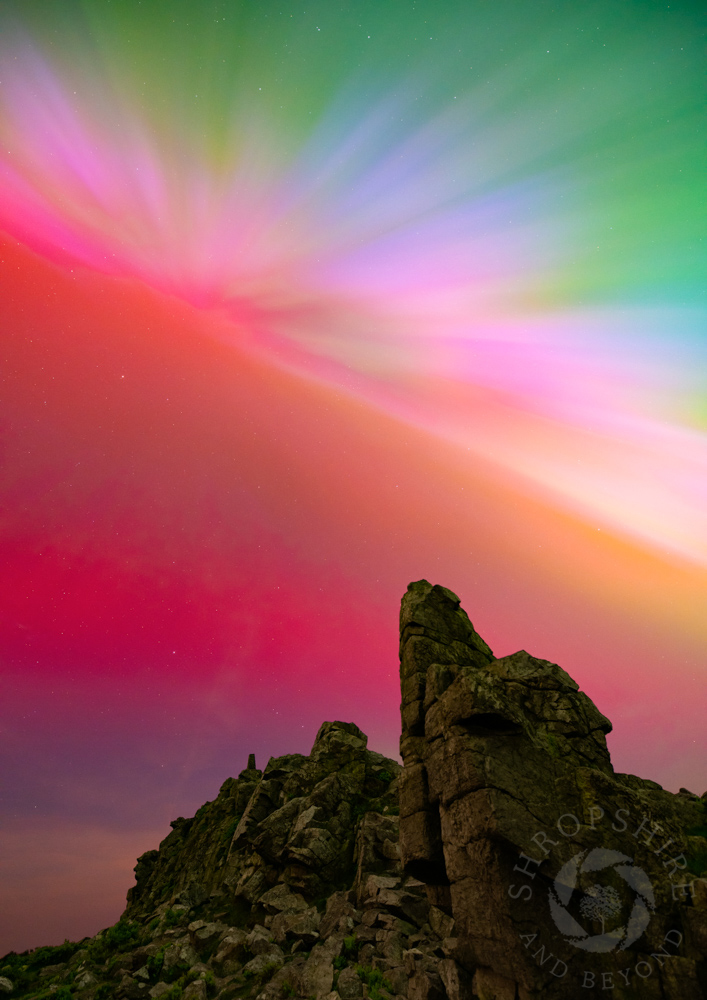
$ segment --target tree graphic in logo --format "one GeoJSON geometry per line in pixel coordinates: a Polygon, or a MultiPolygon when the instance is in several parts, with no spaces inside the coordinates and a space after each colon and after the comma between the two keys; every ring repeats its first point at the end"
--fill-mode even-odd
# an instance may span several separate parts
{"type": "Polygon", "coordinates": [[[587,890],[586,894],[579,904],[582,915],[593,921],[600,921],[602,929],[602,936],[605,932],[605,919],[620,913],[622,904],[620,895],[612,886],[591,885],[587,890]]]}
{"type": "Polygon", "coordinates": [[[634,865],[632,858],[613,850],[597,848],[592,850],[579,852],[561,868],[550,890],[549,897],[551,913],[556,926],[571,944],[586,951],[601,953],[626,949],[640,937],[649,923],[651,912],[655,907],[655,899],[652,886],[644,870],[634,865]],[[591,935],[571,913],[570,908],[590,922],[601,924],[601,933],[591,935]],[[605,884],[594,883],[583,888],[592,873],[604,872],[605,884]],[[627,910],[631,907],[626,921],[606,929],[607,923],[627,910]],[[625,890],[623,894],[608,881],[612,879],[625,890]]]}

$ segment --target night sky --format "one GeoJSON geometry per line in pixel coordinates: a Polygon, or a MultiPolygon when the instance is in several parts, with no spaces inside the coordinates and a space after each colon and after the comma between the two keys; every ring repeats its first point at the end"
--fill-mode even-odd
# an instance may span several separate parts
{"type": "Polygon", "coordinates": [[[356,721],[375,750],[396,756],[399,731],[397,607],[409,581],[424,577],[453,589],[497,656],[523,649],[561,664],[615,724],[609,742],[616,768],[701,794],[707,788],[705,711],[707,624],[707,314],[705,288],[704,7],[698,3],[399,0],[283,0],[5,0],[0,6],[0,619],[2,798],[0,843],[0,953],[92,934],[119,918],[137,854],[157,846],[177,815],[190,815],[255,756],[308,751],[323,719],[356,721]]]}

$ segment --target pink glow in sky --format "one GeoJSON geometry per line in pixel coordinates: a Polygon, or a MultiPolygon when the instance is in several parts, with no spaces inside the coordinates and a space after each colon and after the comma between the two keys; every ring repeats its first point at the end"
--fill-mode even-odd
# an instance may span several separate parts
{"type": "Polygon", "coordinates": [[[348,23],[340,39],[320,10],[329,48],[279,84],[263,67],[284,24],[253,34],[233,99],[210,81],[221,42],[202,42],[210,72],[199,75],[174,39],[163,47],[184,73],[138,57],[151,22],[120,0],[126,24],[97,16],[81,60],[29,32],[7,31],[0,53],[0,312],[2,333],[0,590],[6,787],[0,847],[9,907],[0,908],[0,952],[92,933],[119,917],[135,854],[155,846],[174,816],[191,813],[255,752],[261,766],[272,753],[307,752],[323,719],[351,719],[364,729],[374,750],[398,753],[397,611],[408,582],[423,577],[452,588],[497,656],[522,648],[562,665],[616,725],[610,741],[616,767],[700,793],[706,788],[704,713],[707,574],[704,303],[696,260],[694,71],[687,22],[676,21],[674,55],[654,71],[684,82],[664,99],[682,111],[671,125],[645,125],[654,106],[642,85],[658,34],[612,27],[624,47],[598,55],[578,30],[557,21],[549,34],[566,57],[524,48],[469,78],[477,54],[449,67],[442,83],[416,69],[367,75],[353,56],[348,23]],[[136,32],[123,52],[125,24],[136,32]]]}

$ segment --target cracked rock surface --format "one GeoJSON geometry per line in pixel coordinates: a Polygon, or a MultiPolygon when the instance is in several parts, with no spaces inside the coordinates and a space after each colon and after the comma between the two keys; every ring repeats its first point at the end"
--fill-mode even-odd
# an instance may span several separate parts
{"type": "Polygon", "coordinates": [[[707,995],[707,800],[684,790],[677,796],[634,776],[614,773],[605,739],[612,726],[561,667],[523,651],[497,659],[473,628],[455,593],[422,580],[410,585],[401,605],[400,638],[403,773],[400,788],[400,844],[404,871],[426,883],[429,899],[454,922],[453,940],[445,937],[447,956],[437,969],[447,994],[503,1000],[607,996],[645,1000],[696,1000],[707,995]]]}

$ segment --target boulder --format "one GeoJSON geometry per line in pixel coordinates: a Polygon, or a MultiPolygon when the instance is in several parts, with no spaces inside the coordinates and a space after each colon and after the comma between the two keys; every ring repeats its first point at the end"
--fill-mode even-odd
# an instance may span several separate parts
{"type": "MultiPolygon", "coordinates": [[[[385,978],[391,983],[393,994],[406,996],[408,991],[409,979],[404,967],[402,965],[386,962],[386,966],[384,972],[385,978]]],[[[373,959],[373,967],[378,969],[380,961],[379,959],[373,959]]]]}
{"type": "Polygon", "coordinates": [[[284,964],[284,955],[281,949],[276,945],[272,944],[270,950],[258,954],[250,961],[243,966],[243,972],[246,976],[255,977],[259,979],[264,978],[278,969],[284,964]]]}
{"type": "Polygon", "coordinates": [[[146,984],[138,982],[129,975],[125,974],[116,988],[115,993],[117,1000],[138,1000],[148,992],[146,984]]]}
{"type": "Polygon", "coordinates": [[[207,983],[202,979],[197,979],[186,986],[183,995],[183,1000],[207,1000],[207,983]]]}
{"type": "Polygon", "coordinates": [[[202,882],[195,880],[190,880],[178,896],[180,903],[187,910],[191,909],[198,906],[205,901],[208,896],[208,889],[202,882]]]}
{"type": "Polygon", "coordinates": [[[436,906],[431,906],[428,913],[428,919],[432,932],[438,937],[442,939],[452,936],[454,927],[454,919],[436,906]]]}
{"type": "Polygon", "coordinates": [[[301,939],[307,945],[314,944],[320,937],[319,929],[321,922],[321,917],[316,908],[312,907],[303,912],[297,913],[282,913],[274,917],[270,928],[274,939],[279,944],[283,944],[287,938],[301,939]]]}
{"type": "Polygon", "coordinates": [[[165,972],[170,972],[179,968],[188,969],[198,961],[198,956],[191,945],[188,937],[184,937],[167,948],[164,953],[164,957],[163,968],[165,972]]]}
{"type": "Polygon", "coordinates": [[[308,908],[308,904],[302,895],[298,893],[293,893],[289,887],[283,884],[278,884],[261,896],[259,902],[270,914],[285,913],[293,913],[302,912],[308,908]]]}
{"type": "Polygon", "coordinates": [[[425,923],[430,909],[430,904],[426,897],[401,890],[381,889],[377,895],[376,902],[378,906],[383,907],[390,912],[396,914],[420,927],[425,923]]]}
{"type": "MultiPolygon", "coordinates": [[[[63,962],[62,963],[50,964],[43,967],[39,974],[41,978],[49,978],[57,975],[66,970],[67,963],[63,962]]],[[[120,967],[120,964],[114,963],[114,968],[120,967]]],[[[129,969],[130,965],[127,966],[129,969]]]]}
{"type": "Polygon", "coordinates": [[[345,935],[349,934],[360,917],[360,912],[356,910],[349,898],[349,892],[343,891],[338,891],[331,894],[327,900],[325,912],[321,920],[319,931],[322,938],[327,938],[333,933],[338,931],[345,935]]]}
{"type": "Polygon", "coordinates": [[[341,937],[333,935],[328,940],[314,946],[301,972],[299,982],[301,994],[306,997],[322,998],[332,991],[334,972],[333,961],[340,954],[343,942],[341,937]]]}
{"type": "Polygon", "coordinates": [[[408,1000],[445,1000],[445,991],[440,975],[434,972],[427,972],[423,971],[413,974],[410,978],[408,986],[408,1000]]]}
{"type": "Polygon", "coordinates": [[[438,963],[438,971],[443,983],[448,1000],[473,1000],[472,978],[467,971],[458,965],[454,960],[445,958],[438,963]]]}
{"type": "Polygon", "coordinates": [[[363,997],[363,984],[355,969],[348,967],[340,971],[337,984],[337,991],[342,1000],[356,1000],[363,997]]]}
{"type": "MultiPolygon", "coordinates": [[[[108,967],[109,971],[112,976],[117,976],[120,971],[131,971],[135,965],[135,960],[133,952],[115,954],[108,962],[108,967]]],[[[47,971],[44,969],[43,973],[47,971]]]]}
{"type": "Polygon", "coordinates": [[[171,992],[172,988],[171,986],[164,982],[159,982],[149,990],[148,994],[153,1000],[157,1000],[166,994],[171,992]]]}
{"type": "Polygon", "coordinates": [[[191,943],[196,952],[200,953],[211,949],[218,942],[220,938],[227,930],[226,926],[218,922],[212,922],[198,921],[190,924],[188,929],[191,943]]]}
{"type": "Polygon", "coordinates": [[[299,973],[304,963],[304,958],[298,957],[274,972],[266,984],[261,985],[257,994],[256,1000],[282,1000],[282,996],[291,996],[296,993],[299,981],[299,973]]]}
{"type": "Polygon", "coordinates": [[[236,967],[240,965],[245,955],[249,952],[246,933],[241,929],[233,928],[220,942],[218,950],[211,960],[212,965],[217,974],[222,975],[230,974],[236,971],[236,967]],[[226,963],[230,963],[229,968],[226,970],[226,963]]]}
{"type": "Polygon", "coordinates": [[[85,969],[78,973],[74,981],[77,989],[81,990],[85,990],[97,985],[99,981],[95,975],[89,970],[85,969]]]}
{"type": "Polygon", "coordinates": [[[255,956],[278,950],[273,941],[273,936],[271,932],[261,925],[257,924],[246,937],[246,944],[249,951],[255,956]]]}

